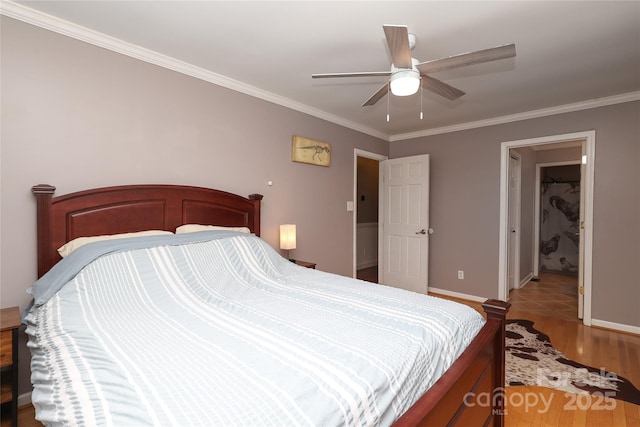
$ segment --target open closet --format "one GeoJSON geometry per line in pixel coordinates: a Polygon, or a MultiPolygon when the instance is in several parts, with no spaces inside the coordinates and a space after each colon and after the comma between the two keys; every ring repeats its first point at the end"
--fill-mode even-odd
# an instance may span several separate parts
{"type": "Polygon", "coordinates": [[[542,168],[541,193],[540,241],[539,266],[541,272],[559,272],[578,276],[580,261],[579,257],[580,231],[580,165],[547,166],[542,168]]]}

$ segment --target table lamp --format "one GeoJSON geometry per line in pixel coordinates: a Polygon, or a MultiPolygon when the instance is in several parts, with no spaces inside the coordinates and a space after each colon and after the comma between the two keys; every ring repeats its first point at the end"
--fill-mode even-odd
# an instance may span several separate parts
{"type": "Polygon", "coordinates": [[[290,258],[290,250],[296,248],[296,224],[284,224],[280,226],[280,248],[287,251],[287,258],[291,261],[295,261],[290,258]]]}

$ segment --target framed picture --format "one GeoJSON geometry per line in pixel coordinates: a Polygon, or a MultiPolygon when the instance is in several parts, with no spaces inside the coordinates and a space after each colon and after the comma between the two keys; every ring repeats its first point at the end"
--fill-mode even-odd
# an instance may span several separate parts
{"type": "Polygon", "coordinates": [[[292,141],[292,160],[298,162],[307,163],[326,167],[330,166],[331,152],[331,146],[327,143],[298,136],[293,136],[292,141]]]}

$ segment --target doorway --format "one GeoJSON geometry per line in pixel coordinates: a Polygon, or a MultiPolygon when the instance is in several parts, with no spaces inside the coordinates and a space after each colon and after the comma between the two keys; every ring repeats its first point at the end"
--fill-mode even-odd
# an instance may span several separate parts
{"type": "MultiPolygon", "coordinates": [[[[500,212],[499,249],[499,280],[498,299],[507,300],[509,293],[509,240],[510,236],[509,219],[509,176],[510,152],[512,148],[528,147],[532,148],[546,145],[560,147],[565,144],[578,141],[582,148],[581,168],[582,172],[581,199],[581,217],[579,221],[579,235],[581,261],[579,269],[579,284],[580,294],[579,298],[583,304],[583,324],[591,326],[591,289],[592,279],[591,275],[592,247],[593,188],[595,156],[595,131],[588,131],[515,141],[503,142],[501,146],[500,212]]],[[[540,248],[536,246],[533,252],[537,255],[540,248]]],[[[533,240],[539,242],[539,237],[533,240]]]]}
{"type": "Polygon", "coordinates": [[[584,152],[583,142],[579,147],[572,148],[575,160],[540,163],[536,164],[535,215],[535,241],[534,276],[538,278],[547,278],[558,284],[562,284],[556,299],[566,303],[562,308],[566,314],[573,313],[573,318],[584,319],[584,299],[579,291],[583,286],[584,245],[581,224],[583,219],[584,197],[582,182],[584,171],[581,159],[584,152]]]}
{"type": "Polygon", "coordinates": [[[378,209],[379,185],[378,178],[379,162],[387,159],[387,156],[369,152],[355,148],[354,153],[353,211],[353,266],[352,277],[377,283],[378,279],[377,267],[378,263],[378,209]]]}
{"type": "Polygon", "coordinates": [[[579,225],[581,201],[581,175],[580,160],[572,161],[567,161],[540,163],[536,165],[535,213],[534,222],[535,226],[534,276],[538,276],[540,271],[560,273],[577,276],[579,271],[578,264],[580,260],[579,246],[579,225]]]}

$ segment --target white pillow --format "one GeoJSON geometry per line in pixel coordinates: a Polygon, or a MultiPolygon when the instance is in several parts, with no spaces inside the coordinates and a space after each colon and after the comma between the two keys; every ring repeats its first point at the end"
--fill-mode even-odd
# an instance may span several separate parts
{"type": "Polygon", "coordinates": [[[235,231],[245,233],[250,233],[250,229],[247,227],[230,227],[209,225],[191,224],[186,224],[176,228],[176,234],[188,233],[201,231],[212,230],[216,230],[235,231]]]}
{"type": "Polygon", "coordinates": [[[75,250],[84,245],[93,242],[105,240],[146,236],[170,234],[173,232],[161,230],[148,230],[146,231],[125,233],[110,235],[102,235],[76,238],[57,249],[57,250],[61,257],[65,257],[75,250]]]}

